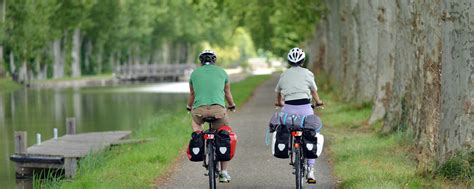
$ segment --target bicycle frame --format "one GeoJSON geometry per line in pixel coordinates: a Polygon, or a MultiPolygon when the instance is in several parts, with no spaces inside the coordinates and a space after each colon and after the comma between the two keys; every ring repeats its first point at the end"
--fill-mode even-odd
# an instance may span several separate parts
{"type": "Polygon", "coordinates": [[[295,180],[296,188],[298,189],[302,188],[303,178],[305,174],[306,170],[304,164],[305,166],[305,158],[303,157],[302,148],[302,137],[303,131],[301,130],[291,130],[291,137],[290,139],[291,143],[290,148],[291,146],[290,161],[290,165],[292,165],[295,171],[295,180]]]}
{"type": "Polygon", "coordinates": [[[205,131],[204,130],[205,150],[206,157],[204,158],[203,165],[208,171],[209,183],[209,188],[214,189],[216,188],[216,180],[218,173],[218,161],[216,160],[215,153],[215,138],[216,130],[212,129],[211,123],[209,123],[209,129],[205,131]]]}

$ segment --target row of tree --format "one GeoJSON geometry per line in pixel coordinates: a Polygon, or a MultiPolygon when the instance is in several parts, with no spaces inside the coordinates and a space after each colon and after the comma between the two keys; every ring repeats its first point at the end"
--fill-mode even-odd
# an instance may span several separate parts
{"type": "Polygon", "coordinates": [[[240,1],[220,0],[84,0],[77,1],[60,0],[0,0],[0,74],[7,72],[17,81],[23,82],[35,79],[74,77],[110,72],[116,64],[157,63],[194,63],[197,51],[205,41],[214,46],[237,46],[236,41],[230,39],[237,34],[249,34],[257,47],[279,53],[303,41],[313,32],[320,5],[319,0],[297,0],[293,1],[279,0],[240,1]],[[237,28],[245,28],[243,32],[237,28]]]}

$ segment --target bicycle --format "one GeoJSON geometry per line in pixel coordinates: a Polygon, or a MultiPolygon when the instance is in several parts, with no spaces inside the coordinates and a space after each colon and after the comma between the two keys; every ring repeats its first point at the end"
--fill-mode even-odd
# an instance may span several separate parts
{"type": "Polygon", "coordinates": [[[211,189],[215,189],[216,187],[217,182],[216,181],[219,170],[218,171],[218,166],[219,162],[216,160],[215,151],[216,147],[215,140],[216,130],[212,128],[212,122],[216,121],[216,117],[207,117],[203,120],[208,123],[209,129],[204,131],[203,135],[205,142],[205,157],[203,163],[203,167],[205,167],[208,171],[207,175],[209,178],[209,188],[211,189]]]}
{"type": "MultiPolygon", "coordinates": [[[[296,189],[301,189],[303,184],[303,178],[308,175],[307,170],[307,166],[305,163],[306,158],[304,156],[302,148],[303,142],[302,143],[303,128],[294,126],[290,128],[290,165],[293,166],[295,177],[295,181],[296,189]]],[[[315,105],[311,105],[312,108],[319,108],[324,109],[324,108],[323,104],[317,104],[315,105]]],[[[315,180],[311,180],[313,181],[308,181],[309,184],[316,184],[315,180]]]]}
{"type": "Polygon", "coordinates": [[[299,128],[295,129],[291,129],[290,132],[291,132],[290,139],[290,165],[292,165],[294,170],[296,188],[298,189],[302,188],[303,181],[303,177],[307,175],[306,169],[305,158],[302,151],[301,146],[303,145],[302,141],[303,129],[299,128]]]}

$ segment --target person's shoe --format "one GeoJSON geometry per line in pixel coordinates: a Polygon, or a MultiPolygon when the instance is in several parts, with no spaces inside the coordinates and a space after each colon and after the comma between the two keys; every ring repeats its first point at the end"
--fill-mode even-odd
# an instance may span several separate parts
{"type": "Polygon", "coordinates": [[[317,183],[316,182],[314,175],[314,168],[310,167],[308,169],[307,179],[307,183],[313,184],[317,183]]]}
{"type": "Polygon", "coordinates": [[[224,183],[229,183],[231,180],[231,178],[228,172],[226,171],[221,171],[221,173],[219,175],[219,182],[224,183]]]}

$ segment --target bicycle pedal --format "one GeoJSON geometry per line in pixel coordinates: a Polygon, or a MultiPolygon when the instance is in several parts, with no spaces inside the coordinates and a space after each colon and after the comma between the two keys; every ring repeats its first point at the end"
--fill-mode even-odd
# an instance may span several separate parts
{"type": "Polygon", "coordinates": [[[314,179],[308,179],[307,182],[309,184],[316,184],[316,180],[314,179]]]}

